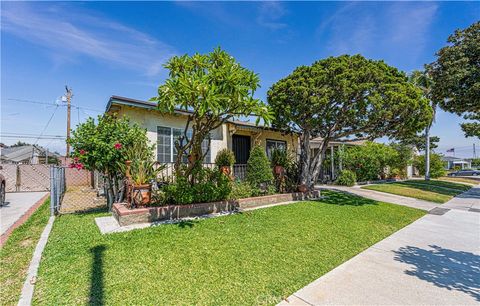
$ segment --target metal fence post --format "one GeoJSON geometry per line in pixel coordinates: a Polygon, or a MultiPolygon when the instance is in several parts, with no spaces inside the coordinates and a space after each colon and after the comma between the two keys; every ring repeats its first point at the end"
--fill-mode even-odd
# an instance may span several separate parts
{"type": "Polygon", "coordinates": [[[51,216],[55,215],[54,214],[55,200],[55,187],[54,180],[55,182],[54,175],[54,168],[52,165],[49,170],[50,170],[50,204],[51,216]]]}

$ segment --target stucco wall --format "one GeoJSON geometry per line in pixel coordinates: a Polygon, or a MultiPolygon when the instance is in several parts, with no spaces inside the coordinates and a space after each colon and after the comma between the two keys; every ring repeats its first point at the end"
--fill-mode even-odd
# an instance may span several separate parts
{"type": "MultiPolygon", "coordinates": [[[[255,140],[266,149],[266,139],[282,140],[287,142],[287,147],[290,152],[298,152],[298,136],[289,134],[283,135],[280,132],[268,130],[257,130],[261,132],[246,130],[239,126],[235,129],[233,125],[229,124],[224,124],[211,133],[211,162],[213,162],[218,151],[224,148],[231,148],[231,136],[232,132],[238,135],[246,135],[251,136],[253,146],[255,140]]],[[[160,114],[158,111],[126,106],[123,106],[115,112],[120,116],[124,115],[128,117],[134,122],[147,129],[147,136],[151,143],[156,145],[157,141],[157,126],[161,126],[184,129],[186,122],[186,117],[181,115],[160,114]]],[[[155,157],[156,155],[156,147],[155,149],[155,157]]]]}

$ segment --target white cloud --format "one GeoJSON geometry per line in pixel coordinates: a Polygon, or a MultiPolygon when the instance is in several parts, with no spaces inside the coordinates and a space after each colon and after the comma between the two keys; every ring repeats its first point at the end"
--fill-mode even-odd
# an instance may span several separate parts
{"type": "Polygon", "coordinates": [[[282,3],[275,1],[267,1],[269,2],[264,2],[260,5],[259,12],[257,18],[257,23],[262,26],[270,29],[275,30],[282,29],[287,27],[286,23],[280,21],[282,17],[284,17],[287,12],[282,3]]]}
{"type": "Polygon", "coordinates": [[[330,53],[337,55],[346,53],[353,54],[359,53],[369,56],[376,56],[383,54],[384,58],[399,56],[406,57],[413,61],[422,53],[429,39],[428,33],[438,7],[436,3],[390,3],[386,4],[370,3],[350,3],[338,9],[336,13],[323,20],[317,28],[317,35],[327,39],[324,43],[326,48],[330,53]]]}
{"type": "Polygon", "coordinates": [[[2,8],[2,30],[44,47],[50,51],[53,58],[61,62],[74,61],[77,56],[85,56],[140,71],[147,75],[153,76],[160,72],[162,63],[175,53],[174,48],[144,33],[128,27],[114,21],[92,15],[91,12],[84,12],[79,15],[78,11],[72,12],[62,6],[57,6],[45,3],[32,5],[25,3],[3,3],[2,8]]]}

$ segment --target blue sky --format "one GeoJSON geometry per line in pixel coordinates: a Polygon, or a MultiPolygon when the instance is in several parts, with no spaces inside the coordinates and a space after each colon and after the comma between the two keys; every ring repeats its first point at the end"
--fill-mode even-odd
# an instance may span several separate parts
{"type": "MultiPolygon", "coordinates": [[[[255,95],[265,100],[268,87],[300,65],[309,64],[321,58],[343,54],[360,54],[373,59],[384,59],[387,63],[407,72],[422,68],[424,64],[433,61],[435,52],[445,44],[448,35],[458,28],[464,28],[480,19],[480,5],[472,2],[260,2],[61,2],[1,2],[1,135],[19,133],[40,135],[53,113],[53,118],[45,130],[44,135],[65,135],[66,107],[22,102],[15,99],[55,103],[63,93],[66,83],[75,91],[72,103],[80,108],[72,108],[73,126],[104,109],[110,95],[121,95],[138,99],[147,99],[156,95],[157,88],[165,79],[167,72],[161,65],[173,55],[209,52],[218,45],[224,48],[242,64],[259,74],[262,86],[255,95]]],[[[451,147],[457,147],[457,156],[471,155],[473,140],[464,138],[459,126],[460,117],[440,111],[432,133],[441,137],[439,152],[451,147]]],[[[58,140],[40,139],[38,143],[63,152],[64,144],[58,140]]],[[[17,139],[2,137],[2,142],[9,143],[17,139]]],[[[23,139],[32,142],[36,139],[23,139]]]]}

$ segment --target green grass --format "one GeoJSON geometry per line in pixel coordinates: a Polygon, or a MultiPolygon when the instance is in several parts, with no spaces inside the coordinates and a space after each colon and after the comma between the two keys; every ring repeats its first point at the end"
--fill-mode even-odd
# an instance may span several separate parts
{"type": "Polygon", "coordinates": [[[323,192],[329,197],[319,202],[311,201],[279,206],[211,219],[159,226],[117,234],[101,235],[94,222],[95,217],[107,215],[105,213],[64,215],[57,218],[43,256],[35,291],[34,304],[50,305],[55,304],[101,304],[126,305],[153,304],[183,305],[200,304],[231,305],[274,304],[380,240],[424,215],[423,211],[332,192],[323,192]]]}
{"type": "Polygon", "coordinates": [[[445,181],[449,181],[453,182],[464,183],[474,185],[480,184],[480,180],[472,179],[474,178],[458,177],[452,177],[444,176],[446,177],[442,177],[438,178],[438,180],[445,181]]]}
{"type": "Polygon", "coordinates": [[[471,186],[455,182],[436,180],[425,181],[423,180],[410,180],[408,181],[379,184],[364,186],[362,188],[410,197],[437,203],[444,203],[446,202],[455,196],[471,188],[471,186]]]}
{"type": "Polygon", "coordinates": [[[18,301],[20,294],[34,250],[42,232],[48,222],[49,216],[49,200],[47,199],[27,221],[22,225],[14,230],[0,251],[0,305],[16,305],[18,301]]]}

